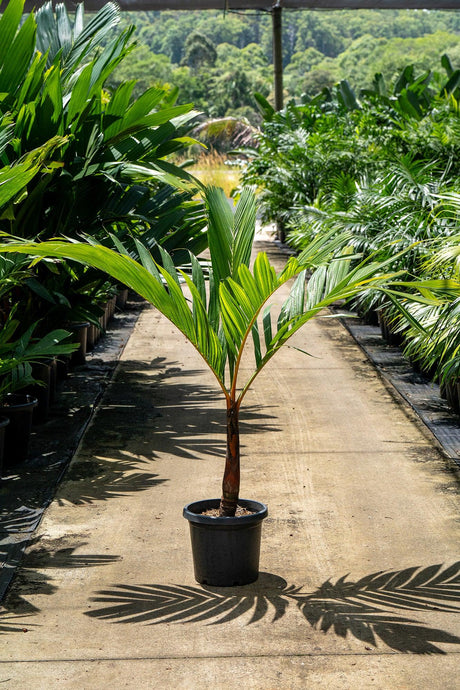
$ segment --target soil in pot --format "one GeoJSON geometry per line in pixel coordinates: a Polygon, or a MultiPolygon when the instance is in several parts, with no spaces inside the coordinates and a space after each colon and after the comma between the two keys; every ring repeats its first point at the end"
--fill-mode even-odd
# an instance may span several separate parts
{"type": "Polygon", "coordinates": [[[237,586],[249,584],[257,580],[259,572],[259,563],[262,522],[269,512],[263,503],[240,498],[239,503],[248,514],[232,517],[217,517],[205,513],[217,510],[221,499],[209,499],[188,504],[184,509],[183,515],[189,521],[195,578],[198,583],[214,586],[237,586]]]}
{"type": "MultiPolygon", "coordinates": [[[[250,515],[254,514],[254,511],[251,511],[244,507],[238,505],[235,514],[236,518],[245,515],[250,515]]],[[[220,517],[220,508],[212,508],[206,510],[201,513],[202,515],[206,515],[214,517],[220,517]]]]}

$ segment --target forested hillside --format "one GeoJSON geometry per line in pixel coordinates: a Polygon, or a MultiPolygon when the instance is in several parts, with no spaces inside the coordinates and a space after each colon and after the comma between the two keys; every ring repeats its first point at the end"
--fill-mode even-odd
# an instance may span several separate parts
{"type": "MultiPolygon", "coordinates": [[[[116,82],[137,77],[139,94],[147,87],[160,82],[179,88],[179,102],[192,102],[210,116],[218,117],[231,114],[255,119],[253,94],[256,90],[269,97],[272,86],[271,63],[271,18],[267,13],[226,13],[215,11],[196,12],[173,12],[125,13],[124,22],[135,25],[138,45],[116,73],[116,82]]],[[[376,72],[381,72],[388,83],[410,62],[419,70],[436,68],[443,54],[447,53],[455,67],[460,66],[460,12],[365,10],[345,10],[341,11],[313,11],[283,12],[283,41],[286,96],[312,95],[346,77],[355,89],[369,87],[376,72]]]]}

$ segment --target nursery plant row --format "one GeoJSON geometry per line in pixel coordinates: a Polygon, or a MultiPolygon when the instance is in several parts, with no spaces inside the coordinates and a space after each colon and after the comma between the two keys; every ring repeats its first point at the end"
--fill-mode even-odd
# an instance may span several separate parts
{"type": "MultiPolygon", "coordinates": [[[[186,260],[189,250],[200,252],[206,245],[204,203],[193,198],[197,186],[186,172],[166,160],[173,154],[186,149],[190,142],[189,132],[198,117],[191,105],[175,106],[175,97],[167,87],[150,88],[135,99],[132,94],[135,81],[125,82],[112,92],[104,86],[115,68],[131,51],[132,28],[119,29],[120,9],[110,2],[96,14],[85,18],[81,4],[71,18],[62,4],[54,10],[49,2],[31,14],[23,14],[23,0],[10,0],[0,18],[0,232],[19,241],[48,240],[57,236],[109,246],[134,258],[147,251],[158,261],[165,249],[175,264],[186,260]]],[[[12,446],[13,427],[29,426],[33,407],[36,420],[47,415],[41,404],[49,396],[56,367],[62,368],[69,357],[75,362],[84,357],[84,339],[88,336],[89,346],[103,329],[108,307],[122,294],[123,287],[104,273],[74,262],[50,259],[33,264],[30,257],[17,254],[0,255],[0,430],[6,437],[6,464],[27,457],[26,434],[20,432],[21,444],[12,446]],[[20,404],[19,411],[13,420],[13,406],[20,404]]]]}
{"type": "MultiPolygon", "coordinates": [[[[103,304],[97,304],[98,310],[102,312],[96,323],[84,322],[73,322],[68,325],[69,330],[63,330],[64,340],[56,343],[58,330],[53,331],[43,338],[25,343],[25,348],[20,347],[24,339],[8,344],[16,347],[11,357],[23,361],[23,366],[18,365],[17,377],[3,376],[4,391],[0,408],[0,481],[16,474],[23,462],[27,461],[33,450],[32,431],[41,436],[43,426],[55,414],[55,406],[70,371],[85,365],[87,358],[87,353],[93,350],[101,338],[105,336],[106,330],[116,311],[123,311],[127,302],[128,289],[122,289],[103,304]]],[[[5,369],[8,361],[8,353],[4,353],[2,365],[5,369]]]]}
{"type": "Polygon", "coordinates": [[[314,98],[290,103],[279,114],[259,95],[258,102],[264,114],[264,122],[258,137],[258,148],[249,153],[243,183],[259,186],[264,220],[277,222],[281,237],[298,252],[317,235],[345,236],[345,246],[351,247],[359,259],[385,262],[385,270],[398,272],[409,293],[401,301],[403,309],[394,307],[397,291],[384,294],[370,291],[353,298],[348,305],[364,318],[380,322],[384,338],[399,344],[414,366],[441,385],[441,390],[458,412],[458,384],[460,377],[460,287],[459,280],[460,232],[460,71],[445,54],[432,71],[418,75],[410,64],[389,84],[385,84],[381,74],[375,74],[373,89],[355,93],[346,81],[324,90],[314,98]],[[410,281],[425,283],[422,291],[410,287],[410,281]]]}

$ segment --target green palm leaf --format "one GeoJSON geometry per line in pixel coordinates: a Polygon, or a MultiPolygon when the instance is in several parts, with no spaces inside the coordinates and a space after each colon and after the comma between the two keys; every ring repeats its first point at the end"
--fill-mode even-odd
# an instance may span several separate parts
{"type": "Polygon", "coordinates": [[[20,28],[11,44],[10,49],[11,53],[14,54],[14,60],[5,59],[1,66],[0,77],[0,92],[15,92],[17,88],[21,83],[29,68],[34,53],[36,29],[34,18],[32,14],[30,14],[20,28]]]}
{"type": "Polygon", "coordinates": [[[55,59],[59,56],[62,62],[64,76],[66,79],[73,74],[78,73],[78,69],[82,62],[88,57],[91,50],[110,34],[118,23],[120,18],[120,11],[117,5],[111,2],[106,3],[84,26],[83,16],[85,4],[81,3],[76,8],[73,24],[73,29],[66,9],[64,4],[57,4],[54,15],[52,2],[46,2],[36,11],[36,20],[38,29],[37,38],[37,48],[43,54],[47,55],[48,66],[54,63],[55,59]]]}
{"type": "Polygon", "coordinates": [[[11,0],[4,9],[0,18],[0,65],[4,65],[3,64],[10,52],[14,39],[22,18],[24,2],[21,0],[11,0]]]}
{"type": "Polygon", "coordinates": [[[231,252],[233,243],[233,214],[225,195],[220,189],[211,186],[206,193],[206,203],[209,221],[208,228],[208,240],[211,258],[214,279],[217,285],[223,280],[232,274],[232,256],[231,252]]]}
{"type": "Polygon", "coordinates": [[[28,183],[34,176],[38,170],[38,166],[32,166],[26,162],[15,166],[7,167],[0,169],[0,209],[10,203],[16,195],[24,189],[28,183]]]}

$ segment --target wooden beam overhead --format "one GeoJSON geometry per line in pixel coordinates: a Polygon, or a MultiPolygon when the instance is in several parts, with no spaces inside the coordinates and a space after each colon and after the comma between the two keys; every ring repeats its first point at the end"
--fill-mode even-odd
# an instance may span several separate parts
{"type": "MultiPolygon", "coordinates": [[[[452,10],[460,9],[460,0],[280,0],[278,4],[272,0],[117,0],[119,5],[123,11],[153,11],[176,10],[190,11],[199,10],[263,10],[270,11],[276,3],[284,9],[322,9],[327,10],[350,9],[430,9],[435,10],[448,9],[452,10]]],[[[85,11],[94,11],[106,4],[106,0],[85,0],[85,11]]],[[[27,10],[38,7],[44,2],[27,0],[26,5],[27,10]]],[[[78,3],[73,0],[64,0],[64,4],[70,9],[75,8],[78,3]]]]}

